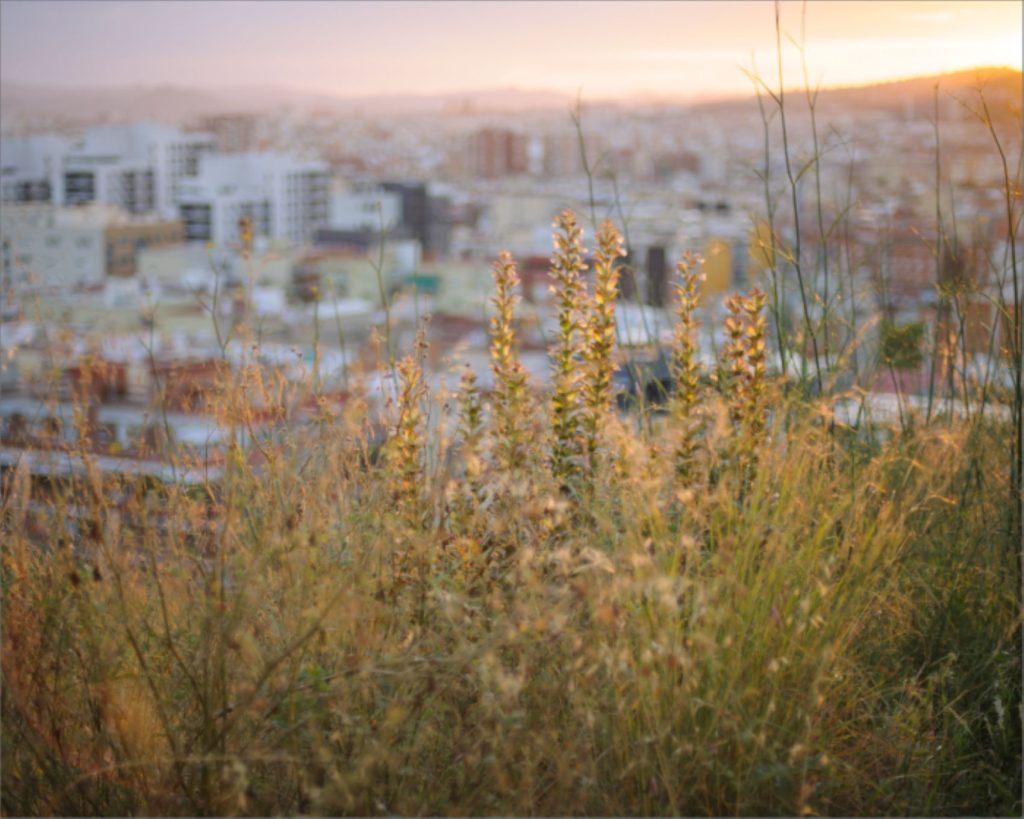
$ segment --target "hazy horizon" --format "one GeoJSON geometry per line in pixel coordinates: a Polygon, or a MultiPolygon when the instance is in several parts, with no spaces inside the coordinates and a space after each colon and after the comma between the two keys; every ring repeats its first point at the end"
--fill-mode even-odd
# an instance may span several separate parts
{"type": "MultiPolygon", "coordinates": [[[[60,88],[113,88],[166,86],[218,93],[243,88],[348,98],[463,94],[500,89],[585,96],[592,100],[647,98],[706,100],[747,95],[753,88],[743,69],[755,68],[776,85],[774,4],[761,0],[729,2],[477,3],[427,2],[155,2],[127,3],[116,0],[5,0],[0,7],[0,72],[5,83],[60,88]]],[[[823,87],[863,85],[986,67],[1020,68],[1021,3],[1011,2],[812,2],[806,5],[805,34],[808,80],[823,87]]],[[[804,85],[799,50],[788,38],[801,41],[802,3],[782,2],[783,66],[787,88],[804,85]]]]}
{"type": "MultiPolygon", "coordinates": [[[[2,79],[3,84],[12,87],[58,92],[81,91],[123,91],[135,89],[156,90],[176,90],[202,92],[216,95],[242,91],[247,92],[264,92],[274,94],[301,94],[346,100],[413,97],[442,97],[505,92],[515,93],[572,97],[577,95],[550,88],[507,85],[456,88],[435,92],[423,91],[337,94],[305,88],[281,85],[241,84],[202,87],[173,81],[159,82],[133,82],[118,84],[90,85],[70,83],[64,84],[2,79]]],[[[858,83],[845,83],[837,85],[822,84],[819,88],[824,91],[872,87],[940,76],[953,76],[971,72],[1008,71],[1022,73],[1022,68],[994,64],[973,66],[965,69],[925,74],[914,74],[858,83]]],[[[755,93],[751,88],[697,96],[696,101],[714,102],[720,100],[740,99],[755,93]]],[[[644,98],[673,100],[682,99],[679,95],[640,92],[632,95],[596,98],[601,102],[617,102],[639,97],[644,98]]],[[[786,90],[802,90],[803,86],[786,84],[786,90]]]]}

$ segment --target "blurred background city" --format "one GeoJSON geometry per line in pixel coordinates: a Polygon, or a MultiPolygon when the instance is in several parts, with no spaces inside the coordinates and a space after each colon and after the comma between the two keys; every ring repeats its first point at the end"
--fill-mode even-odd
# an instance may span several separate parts
{"type": "MultiPolygon", "coordinates": [[[[642,363],[617,379],[622,390],[641,390],[659,378],[659,347],[671,337],[674,266],[686,250],[704,257],[701,354],[712,364],[721,345],[721,316],[726,295],[772,279],[782,284],[776,322],[802,309],[792,262],[775,257],[776,241],[803,244],[816,295],[811,311],[843,315],[830,352],[795,346],[787,355],[794,371],[821,355],[840,386],[865,390],[883,415],[900,401],[921,403],[937,376],[933,356],[879,367],[882,327],[943,327],[950,319],[943,286],[961,281],[962,378],[1010,379],[997,360],[999,271],[1009,249],[1003,167],[986,120],[997,132],[1020,192],[1021,5],[1011,2],[781,3],[212,3],[4,2],[2,8],[2,346],[0,420],[5,465],[32,450],[42,470],[59,468],[42,457],[72,433],[72,403],[87,393],[96,429],[94,444],[109,467],[167,471],[161,460],[130,456],[172,444],[215,453],[225,433],[207,410],[207,398],[224,372],[256,362],[300,382],[314,374],[318,400],[345,405],[353,372],[374,379],[373,334],[386,332],[397,356],[409,350],[421,318],[429,314],[429,374],[436,387],[467,363],[487,389],[492,260],[505,248],[518,259],[523,283],[522,356],[536,389],[548,382],[546,343],[556,316],[547,291],[552,218],[566,207],[579,213],[589,235],[609,216],[624,230],[628,249],[615,321],[624,362],[642,363]],[[787,151],[775,99],[785,91],[787,151]],[[158,424],[152,410],[157,395],[170,412],[158,424]]],[[[788,366],[776,348],[774,367],[788,366]]]]}

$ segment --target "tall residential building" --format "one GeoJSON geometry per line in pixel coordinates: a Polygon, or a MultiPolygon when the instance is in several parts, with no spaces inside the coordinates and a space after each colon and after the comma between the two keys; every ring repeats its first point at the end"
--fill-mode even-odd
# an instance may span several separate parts
{"type": "Polygon", "coordinates": [[[48,134],[28,137],[5,137],[0,140],[0,202],[51,202],[57,196],[62,184],[63,160],[69,140],[57,135],[48,134]]]}
{"type": "Polygon", "coordinates": [[[178,205],[187,240],[210,242],[219,247],[226,247],[239,241],[239,221],[244,217],[251,219],[254,235],[287,240],[298,247],[308,241],[314,230],[327,224],[329,209],[328,195],[329,179],[326,165],[320,162],[299,160],[282,154],[268,152],[204,156],[194,177],[183,180],[179,188],[178,205]]]}
{"type": "Polygon", "coordinates": [[[103,126],[86,129],[82,138],[72,143],[64,154],[62,190],[53,200],[59,204],[77,205],[94,201],[119,206],[132,213],[155,212],[170,219],[177,215],[176,195],[180,181],[196,173],[200,159],[214,151],[214,138],[208,134],[183,132],[174,127],[156,123],[136,123],[131,125],[103,126]]]}
{"type": "Polygon", "coordinates": [[[543,138],[543,172],[546,177],[559,177],[574,176],[583,172],[583,164],[578,135],[568,130],[562,130],[551,133],[545,134],[543,138]]]}
{"type": "Polygon", "coordinates": [[[449,252],[451,243],[452,200],[450,196],[437,193],[434,186],[421,181],[405,181],[391,180],[381,182],[380,189],[386,193],[398,195],[401,201],[401,217],[399,225],[407,231],[410,236],[419,240],[425,253],[432,256],[443,256],[449,252]]]}
{"type": "Polygon", "coordinates": [[[589,165],[596,166],[599,160],[609,149],[608,141],[600,131],[591,131],[584,135],[585,148],[581,149],[579,133],[573,127],[558,127],[541,134],[541,158],[540,163],[543,175],[547,177],[570,177],[584,174],[584,151],[589,165]]]}
{"type": "Polygon", "coordinates": [[[529,169],[528,139],[525,135],[508,129],[496,128],[483,128],[470,135],[468,149],[470,174],[478,178],[490,179],[511,175],[527,173],[529,169]]]}

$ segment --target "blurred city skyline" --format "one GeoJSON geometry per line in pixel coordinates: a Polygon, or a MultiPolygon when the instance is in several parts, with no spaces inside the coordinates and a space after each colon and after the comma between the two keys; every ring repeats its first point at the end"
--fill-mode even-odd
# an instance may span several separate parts
{"type": "MultiPolygon", "coordinates": [[[[695,100],[748,94],[753,86],[743,70],[758,70],[773,87],[778,84],[772,2],[414,2],[120,2],[108,0],[5,0],[0,6],[0,69],[5,83],[73,87],[172,85],[211,90],[263,86],[343,97],[408,94],[428,95],[511,87],[582,95],[589,99],[653,97],[695,100]]],[[[785,85],[803,84],[803,68],[797,43],[804,41],[809,83],[826,87],[858,85],[986,66],[1021,68],[1022,4],[1015,2],[825,2],[781,3],[785,85]]]]}

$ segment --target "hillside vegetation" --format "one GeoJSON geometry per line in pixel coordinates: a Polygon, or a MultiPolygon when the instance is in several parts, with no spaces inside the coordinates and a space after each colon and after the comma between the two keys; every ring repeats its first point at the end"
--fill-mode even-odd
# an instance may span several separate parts
{"type": "MultiPolygon", "coordinates": [[[[457,396],[427,396],[422,373],[423,344],[398,362],[380,361],[395,376],[386,444],[372,448],[366,394],[358,386],[340,416],[324,406],[315,423],[253,437],[258,459],[233,446],[219,482],[195,488],[113,478],[93,468],[65,484],[39,485],[21,468],[9,475],[3,494],[3,812],[14,814],[839,814],[1012,814],[1021,812],[1020,564],[1009,497],[1011,424],[992,413],[888,429],[844,426],[831,414],[836,396],[814,395],[766,369],[766,297],[758,291],[730,299],[726,344],[717,372],[702,372],[695,347],[700,259],[679,263],[673,394],[664,412],[613,412],[614,320],[621,238],[609,222],[596,235],[593,276],[584,277],[582,230],[570,211],[558,217],[551,269],[561,328],[552,342],[553,389],[542,397],[529,390],[516,350],[517,273],[510,255],[496,261],[491,348],[495,390],[483,396],[467,374],[457,396]]],[[[277,407],[282,419],[315,388],[253,369],[229,375],[215,401],[238,434],[250,428],[254,407],[277,407]]]]}

